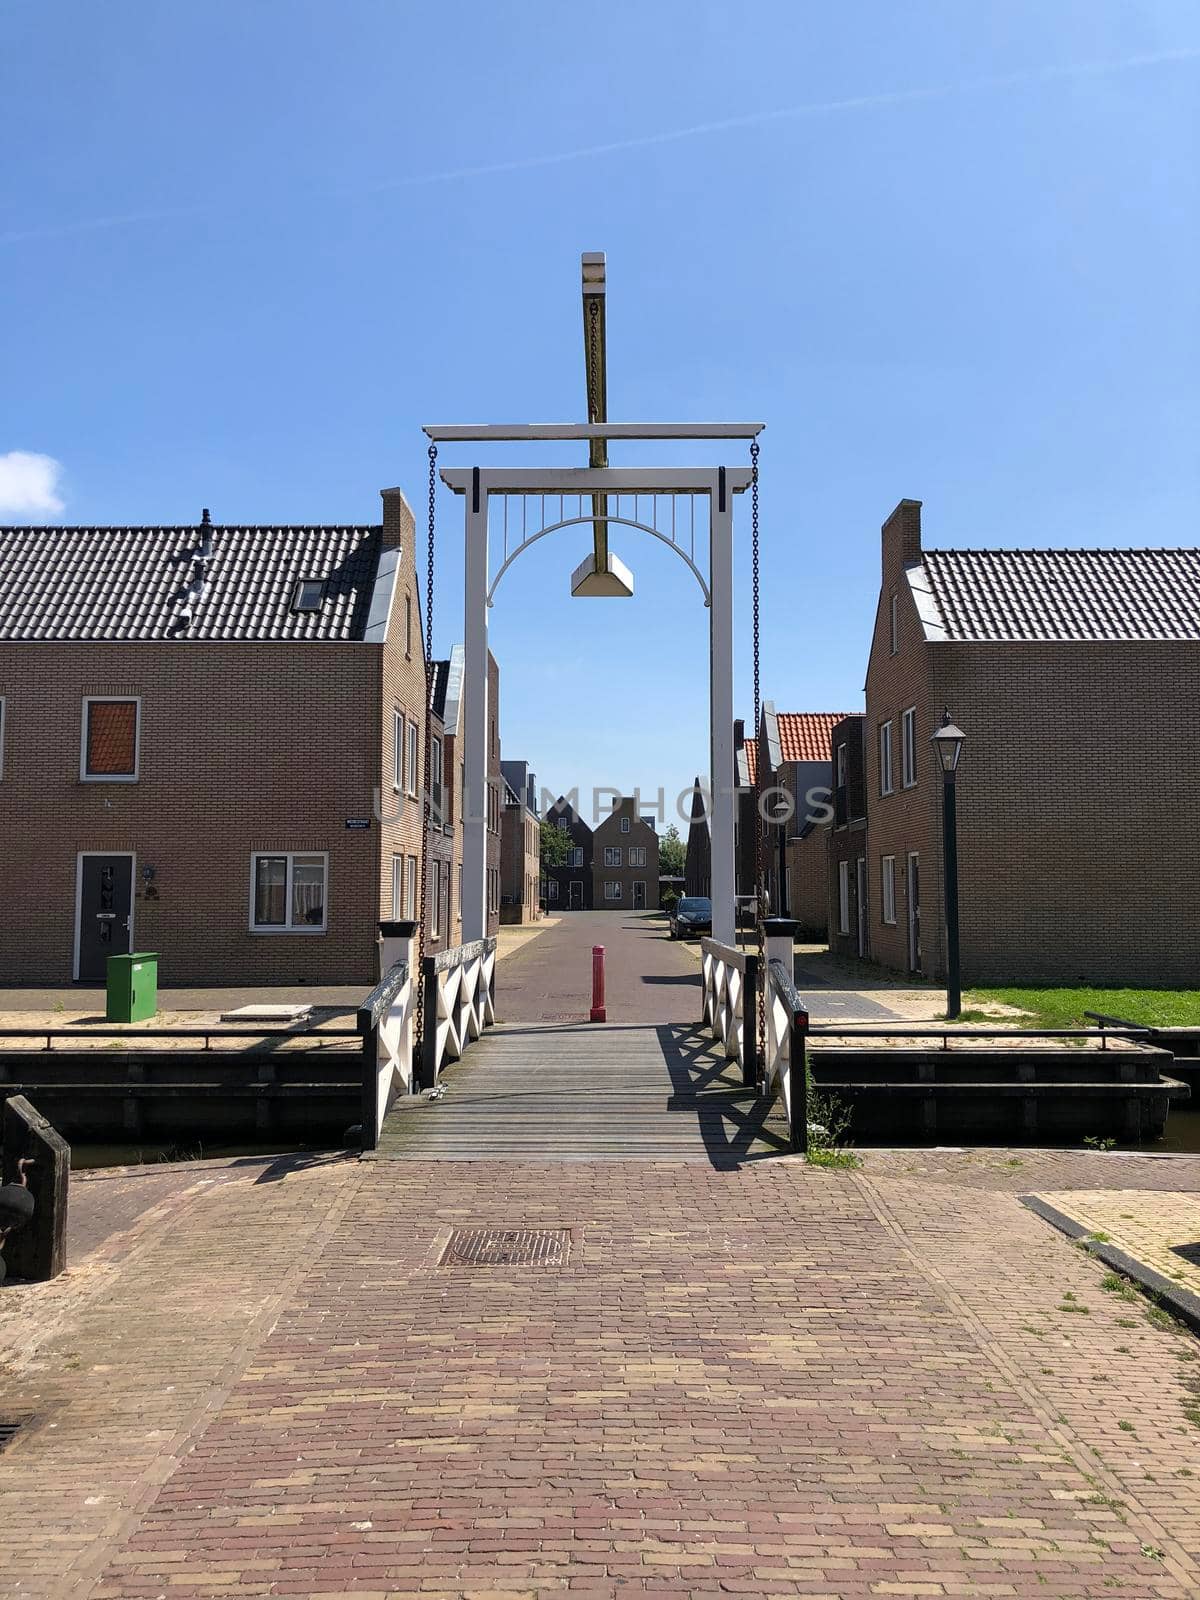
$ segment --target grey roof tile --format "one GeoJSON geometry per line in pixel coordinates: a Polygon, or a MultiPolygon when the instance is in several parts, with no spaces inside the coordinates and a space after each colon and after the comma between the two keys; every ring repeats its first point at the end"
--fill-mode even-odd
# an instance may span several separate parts
{"type": "Polygon", "coordinates": [[[928,638],[964,642],[1035,642],[1200,641],[1200,549],[1062,549],[1058,550],[972,550],[926,551],[908,574],[928,638]]]}
{"type": "Polygon", "coordinates": [[[0,527],[0,639],[14,641],[158,639],[352,641],[363,637],[380,550],[381,530],[375,526],[211,526],[211,561],[198,563],[202,530],[195,527],[0,527]],[[290,609],[296,582],[300,577],[325,579],[325,596],[319,612],[297,613],[290,609]],[[191,596],[191,620],[180,619],[190,587],[200,577],[203,589],[191,596]]]}

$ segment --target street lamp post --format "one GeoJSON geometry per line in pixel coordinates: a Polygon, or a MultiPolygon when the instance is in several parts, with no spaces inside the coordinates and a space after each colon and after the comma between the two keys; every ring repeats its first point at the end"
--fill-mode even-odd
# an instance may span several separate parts
{"type": "Polygon", "coordinates": [[[961,987],[959,941],[958,883],[956,806],[956,773],[965,736],[962,730],[952,723],[946,709],[941,725],[932,737],[943,778],[943,869],[947,970],[947,1020],[957,1020],[961,1011],[961,987]]]}

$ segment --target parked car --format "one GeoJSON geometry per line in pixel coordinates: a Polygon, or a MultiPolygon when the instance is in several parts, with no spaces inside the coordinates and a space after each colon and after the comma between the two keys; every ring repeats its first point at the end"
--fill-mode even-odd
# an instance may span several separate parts
{"type": "Polygon", "coordinates": [[[678,901],[670,917],[669,925],[671,939],[695,937],[701,934],[712,934],[712,906],[710,897],[685,896],[678,901]]]}

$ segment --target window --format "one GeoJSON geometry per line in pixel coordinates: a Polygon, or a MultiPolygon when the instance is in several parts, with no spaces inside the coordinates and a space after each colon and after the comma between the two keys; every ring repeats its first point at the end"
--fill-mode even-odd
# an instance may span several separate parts
{"type": "Polygon", "coordinates": [[[406,791],[411,798],[418,794],[419,734],[417,724],[408,720],[407,727],[407,746],[405,767],[406,791]]]}
{"type": "Polygon", "coordinates": [[[895,878],[895,856],[886,854],[881,860],[882,920],[885,924],[895,925],[896,921],[895,878]]]}
{"type": "Polygon", "coordinates": [[[850,867],[848,861],[839,861],[838,866],[838,932],[846,936],[850,931],[850,867]]]}
{"type": "Polygon", "coordinates": [[[575,846],[570,850],[567,862],[566,864],[571,867],[583,867],[583,848],[579,846],[575,846]]]}
{"type": "Polygon", "coordinates": [[[605,881],[604,888],[604,897],[606,901],[614,902],[622,900],[622,886],[620,881],[605,881]]]}
{"type": "Polygon", "coordinates": [[[457,915],[461,919],[463,907],[463,863],[460,861],[457,868],[458,872],[458,886],[457,909],[457,915]]]}
{"type": "Polygon", "coordinates": [[[646,867],[646,851],[645,847],[631,847],[629,851],[629,858],[628,863],[630,867],[646,867]]]}
{"type": "Polygon", "coordinates": [[[135,698],[105,697],[87,697],[83,703],[80,781],[134,782],[138,777],[140,718],[140,700],[135,698]]]}
{"type": "Polygon", "coordinates": [[[325,597],[325,583],[324,579],[303,578],[298,580],[294,591],[291,608],[294,613],[312,613],[320,611],[325,597]]]}
{"type": "Polygon", "coordinates": [[[430,937],[435,938],[440,937],[440,917],[442,890],[442,863],[435,858],[432,863],[432,889],[429,920],[430,924],[429,931],[430,937]]]}
{"type": "Polygon", "coordinates": [[[411,594],[406,593],[405,600],[405,644],[406,656],[411,658],[413,639],[413,607],[411,594]]]}
{"type": "Polygon", "coordinates": [[[403,898],[404,880],[404,857],[400,855],[392,855],[392,920],[401,920],[404,916],[404,902],[403,898]]]}
{"type": "Polygon", "coordinates": [[[327,925],[326,885],[328,857],[325,853],[264,853],[251,855],[251,932],[323,933],[327,925]]]}
{"type": "Polygon", "coordinates": [[[444,799],[442,790],[444,769],[442,739],[436,736],[431,736],[430,751],[431,801],[435,818],[440,821],[445,818],[444,799]]]}
{"type": "Polygon", "coordinates": [[[916,708],[912,707],[903,711],[901,721],[902,727],[901,772],[902,786],[906,788],[914,786],[917,780],[916,731],[916,708]]]}
{"type": "Polygon", "coordinates": [[[608,867],[620,868],[622,865],[623,853],[621,847],[605,847],[605,854],[604,865],[608,867]]]}
{"type": "Polygon", "coordinates": [[[487,900],[489,913],[497,910],[499,905],[499,872],[495,869],[487,869],[487,900]]]}
{"type": "Polygon", "coordinates": [[[400,792],[404,786],[404,716],[399,710],[394,710],[393,717],[393,791],[400,792]]]}
{"type": "Polygon", "coordinates": [[[625,816],[620,819],[620,830],[622,834],[626,834],[630,832],[631,826],[631,819],[625,816]]]}
{"type": "Polygon", "coordinates": [[[557,902],[559,898],[559,883],[557,879],[550,877],[547,881],[547,898],[549,903],[557,902]]]}
{"type": "Polygon", "coordinates": [[[0,779],[3,779],[4,763],[4,742],[6,730],[6,699],[0,695],[0,779]]]}
{"type": "Polygon", "coordinates": [[[890,654],[895,655],[898,651],[898,601],[896,593],[892,593],[890,597],[889,617],[890,639],[890,654]]]}
{"type": "Polygon", "coordinates": [[[893,725],[889,718],[879,726],[880,791],[881,795],[889,795],[894,792],[892,768],[892,737],[893,725]]]}
{"type": "Polygon", "coordinates": [[[418,913],[418,863],[416,857],[411,855],[406,858],[404,904],[405,908],[402,916],[409,920],[416,920],[418,913]]]}
{"type": "Polygon", "coordinates": [[[570,825],[568,819],[560,816],[557,820],[557,827],[560,832],[569,832],[570,825]]]}

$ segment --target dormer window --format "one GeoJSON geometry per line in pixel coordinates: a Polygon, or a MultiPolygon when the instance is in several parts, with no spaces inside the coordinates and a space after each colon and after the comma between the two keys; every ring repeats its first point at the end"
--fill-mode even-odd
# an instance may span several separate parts
{"type": "Polygon", "coordinates": [[[297,583],[294,591],[291,608],[294,613],[314,613],[320,611],[325,595],[325,579],[301,578],[297,583]]]}

